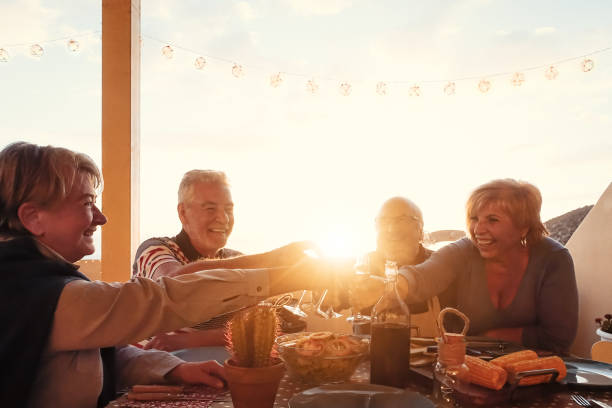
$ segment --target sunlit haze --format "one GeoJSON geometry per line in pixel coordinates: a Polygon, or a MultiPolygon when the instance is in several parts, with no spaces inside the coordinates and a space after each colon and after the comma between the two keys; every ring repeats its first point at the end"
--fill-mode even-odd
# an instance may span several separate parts
{"type": "MultiPolygon", "coordinates": [[[[552,81],[544,77],[545,66],[612,46],[612,3],[604,0],[583,2],[480,0],[414,2],[400,1],[303,0],[201,1],[141,0],[142,63],[141,74],[141,241],[152,236],[173,236],[181,229],[176,210],[178,185],[184,172],[195,168],[224,170],[230,179],[235,207],[235,227],[227,246],[248,253],[271,249],[295,240],[314,240],[329,254],[351,255],[375,248],[374,218],[382,202],[393,195],[407,196],[422,208],[426,230],[464,229],[464,203],[471,189],[494,178],[507,177],[528,180],[542,189],[544,220],[588,204],[594,204],[612,180],[612,49],[588,56],[595,65],[588,73],[581,69],[582,57],[555,64],[560,74],[552,81]],[[525,83],[514,87],[510,81],[515,71],[524,72],[525,83]],[[456,94],[448,96],[442,91],[448,80],[455,80],[456,94]],[[270,85],[270,76],[282,71],[283,82],[276,88],[270,85]],[[231,73],[233,63],[243,65],[244,77],[236,78],[231,73]],[[174,47],[173,59],[166,59],[160,51],[165,44],[174,47]],[[477,89],[481,78],[490,81],[491,89],[484,94],[477,89]],[[314,95],[306,89],[307,80],[314,79],[320,88],[314,95]],[[205,56],[207,63],[201,71],[193,66],[197,56],[205,56]],[[376,83],[386,81],[388,95],[376,94],[376,83]],[[342,81],[352,85],[348,97],[339,92],[342,81]],[[420,96],[409,95],[414,85],[419,86],[420,96]]],[[[101,163],[101,1],[4,0],[0,4],[0,46],[10,53],[9,62],[0,62],[0,147],[17,140],[63,146],[87,153],[101,163]],[[43,42],[79,34],[80,50],[75,54],[66,50],[66,41],[43,42]],[[29,46],[40,41],[45,51],[41,58],[29,57],[29,46]]]]}

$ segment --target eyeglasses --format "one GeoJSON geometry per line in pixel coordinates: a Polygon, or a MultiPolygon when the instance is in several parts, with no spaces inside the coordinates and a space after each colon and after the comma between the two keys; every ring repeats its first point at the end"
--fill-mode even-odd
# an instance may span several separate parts
{"type": "Polygon", "coordinates": [[[419,223],[420,219],[416,216],[412,215],[404,215],[396,217],[377,217],[375,220],[377,227],[385,228],[391,225],[400,226],[404,226],[402,227],[408,226],[415,222],[419,223]]]}

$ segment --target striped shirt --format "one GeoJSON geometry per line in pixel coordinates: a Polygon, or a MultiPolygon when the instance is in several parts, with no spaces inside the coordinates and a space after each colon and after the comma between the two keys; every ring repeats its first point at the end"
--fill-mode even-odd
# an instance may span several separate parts
{"type": "MultiPolygon", "coordinates": [[[[178,262],[183,265],[205,258],[193,246],[184,230],[181,230],[179,234],[173,238],[165,237],[150,238],[142,243],[137,250],[132,271],[132,277],[144,277],[152,279],[157,269],[162,265],[169,262],[178,262]]],[[[202,330],[224,327],[226,321],[231,317],[232,313],[227,314],[218,316],[206,322],[198,324],[194,328],[202,330]]],[[[214,259],[224,259],[238,256],[243,254],[241,252],[227,248],[220,248],[215,255],[214,259]]]]}

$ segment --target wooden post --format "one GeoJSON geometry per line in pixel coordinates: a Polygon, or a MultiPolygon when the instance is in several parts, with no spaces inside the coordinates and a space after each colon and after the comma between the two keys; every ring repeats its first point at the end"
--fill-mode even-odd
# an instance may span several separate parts
{"type": "Polygon", "coordinates": [[[139,241],[139,165],[140,143],[139,137],[140,125],[139,121],[140,85],[140,0],[102,0],[102,170],[104,178],[104,189],[102,195],[102,209],[109,221],[102,229],[101,277],[106,281],[124,281],[129,279],[133,255],[139,241]]]}

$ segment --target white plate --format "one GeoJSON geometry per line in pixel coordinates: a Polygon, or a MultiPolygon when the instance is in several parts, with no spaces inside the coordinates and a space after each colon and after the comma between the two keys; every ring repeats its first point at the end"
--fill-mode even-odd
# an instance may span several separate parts
{"type": "Polygon", "coordinates": [[[608,389],[612,389],[612,365],[605,363],[586,359],[570,358],[563,358],[567,368],[567,376],[560,382],[575,387],[584,387],[608,389]]]}
{"type": "Polygon", "coordinates": [[[400,407],[423,408],[435,408],[433,402],[418,393],[397,388],[371,384],[356,384],[349,383],[345,384],[339,384],[325,385],[309,389],[293,396],[289,401],[289,408],[391,408],[400,407]]]}

